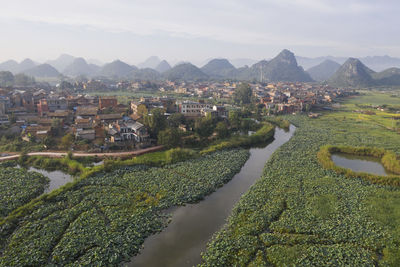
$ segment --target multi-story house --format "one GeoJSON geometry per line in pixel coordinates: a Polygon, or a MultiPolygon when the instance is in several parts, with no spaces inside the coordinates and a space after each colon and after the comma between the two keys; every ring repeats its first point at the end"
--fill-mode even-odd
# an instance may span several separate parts
{"type": "Polygon", "coordinates": [[[185,116],[188,117],[198,117],[202,116],[202,109],[206,108],[207,109],[212,109],[212,104],[203,103],[190,101],[183,101],[181,102],[177,102],[178,110],[181,113],[185,116]]]}

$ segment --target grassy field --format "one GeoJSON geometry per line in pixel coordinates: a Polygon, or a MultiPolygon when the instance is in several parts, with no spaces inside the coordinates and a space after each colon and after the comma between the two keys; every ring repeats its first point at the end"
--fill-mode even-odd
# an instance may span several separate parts
{"type": "Polygon", "coordinates": [[[363,91],[365,90],[359,92],[363,95],[347,98],[344,102],[344,103],[349,104],[361,104],[382,105],[400,105],[400,92],[398,91],[389,92],[375,91],[363,91]]]}
{"type": "Polygon", "coordinates": [[[400,131],[400,93],[393,92],[367,91],[361,91],[361,95],[348,98],[341,102],[340,112],[336,112],[329,114],[329,117],[334,117],[338,119],[345,118],[361,123],[372,123],[394,131],[400,131]],[[383,111],[377,108],[383,105],[387,106],[383,111]]]}

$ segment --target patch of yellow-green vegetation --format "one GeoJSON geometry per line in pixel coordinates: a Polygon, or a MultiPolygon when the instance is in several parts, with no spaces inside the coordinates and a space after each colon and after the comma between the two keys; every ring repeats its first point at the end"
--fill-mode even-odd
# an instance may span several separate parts
{"type": "Polygon", "coordinates": [[[268,116],[264,118],[264,120],[283,129],[288,130],[290,126],[290,122],[289,121],[284,119],[281,117],[272,116],[268,116]]]}
{"type": "Polygon", "coordinates": [[[361,95],[359,96],[355,96],[347,98],[344,102],[346,104],[361,104],[382,105],[386,104],[387,105],[400,105],[400,93],[397,91],[389,92],[375,91],[371,91],[364,90],[360,91],[361,95]]]}
{"type": "Polygon", "coordinates": [[[84,178],[103,171],[109,171],[117,169],[122,167],[138,165],[157,166],[162,166],[198,157],[198,153],[193,150],[189,149],[173,148],[168,150],[150,153],[145,154],[128,159],[105,159],[104,164],[85,169],[82,173],[80,177],[84,178]]]}
{"type": "Polygon", "coordinates": [[[267,250],[267,255],[268,261],[275,265],[276,266],[289,266],[299,258],[302,256],[306,247],[304,246],[299,245],[288,247],[289,246],[276,245],[269,247],[267,250]]]}
{"type": "Polygon", "coordinates": [[[320,195],[312,197],[308,203],[310,209],[313,215],[325,219],[323,218],[328,218],[331,214],[335,213],[337,209],[337,198],[335,195],[331,194],[323,194],[325,195],[320,195]]]}
{"type": "Polygon", "coordinates": [[[396,131],[400,130],[400,93],[395,91],[393,92],[367,91],[360,91],[360,95],[347,98],[341,103],[340,112],[331,113],[326,115],[336,118],[351,119],[365,123],[369,123],[374,124],[396,131]]]}
{"type": "Polygon", "coordinates": [[[233,136],[225,140],[218,141],[217,143],[213,144],[206,148],[201,151],[200,154],[205,154],[217,151],[217,150],[233,148],[238,147],[248,147],[265,143],[269,141],[273,136],[275,131],[275,127],[266,121],[263,126],[252,135],[248,136],[233,136]]]}
{"type": "Polygon", "coordinates": [[[351,245],[342,245],[336,244],[332,245],[316,244],[311,246],[307,245],[282,246],[280,245],[273,246],[267,249],[266,250],[268,261],[275,266],[374,266],[374,261],[371,257],[371,253],[351,245]],[[292,263],[296,262],[296,264],[292,263]]]}
{"type": "Polygon", "coordinates": [[[260,267],[269,266],[266,260],[265,261],[265,256],[263,251],[259,250],[256,255],[253,261],[249,263],[248,267],[260,267]]]}

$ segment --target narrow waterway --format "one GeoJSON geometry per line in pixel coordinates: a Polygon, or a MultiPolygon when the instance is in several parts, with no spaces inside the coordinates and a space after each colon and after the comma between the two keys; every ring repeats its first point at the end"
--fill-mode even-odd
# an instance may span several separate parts
{"type": "Polygon", "coordinates": [[[364,172],[379,175],[385,176],[389,175],[393,175],[395,174],[385,169],[380,160],[380,159],[374,157],[368,156],[364,156],[352,155],[344,153],[336,153],[332,155],[332,160],[336,165],[341,167],[350,169],[356,172],[364,172]]]}
{"type": "Polygon", "coordinates": [[[215,232],[216,232],[223,226],[233,207],[240,198],[261,175],[265,164],[275,150],[288,141],[292,136],[295,130],[295,126],[291,126],[289,131],[285,132],[283,129],[276,128],[274,139],[270,144],[263,148],[254,148],[250,149],[250,157],[239,173],[234,176],[232,180],[199,203],[178,207],[172,211],[172,219],[168,226],[160,233],[154,235],[146,239],[144,243],[144,247],[140,252],[127,266],[144,266],[148,267],[169,266],[179,267],[180,266],[193,266],[201,262],[201,252],[205,250],[207,243],[215,232]]]}

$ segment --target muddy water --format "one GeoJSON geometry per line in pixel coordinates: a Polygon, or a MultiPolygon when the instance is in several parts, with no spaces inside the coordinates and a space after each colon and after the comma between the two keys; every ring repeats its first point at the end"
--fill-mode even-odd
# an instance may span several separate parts
{"type": "Polygon", "coordinates": [[[144,243],[144,247],[137,256],[132,259],[132,261],[125,266],[144,266],[148,267],[167,266],[192,266],[201,262],[201,252],[205,250],[206,244],[215,232],[216,232],[223,226],[233,207],[240,198],[261,175],[265,164],[275,150],[288,141],[292,136],[295,130],[295,126],[291,126],[288,133],[281,129],[277,128],[272,142],[264,148],[254,148],[250,149],[250,157],[239,173],[234,176],[232,180],[199,203],[178,207],[173,210],[172,215],[172,219],[168,226],[160,233],[154,235],[146,239],[144,243]]]}

